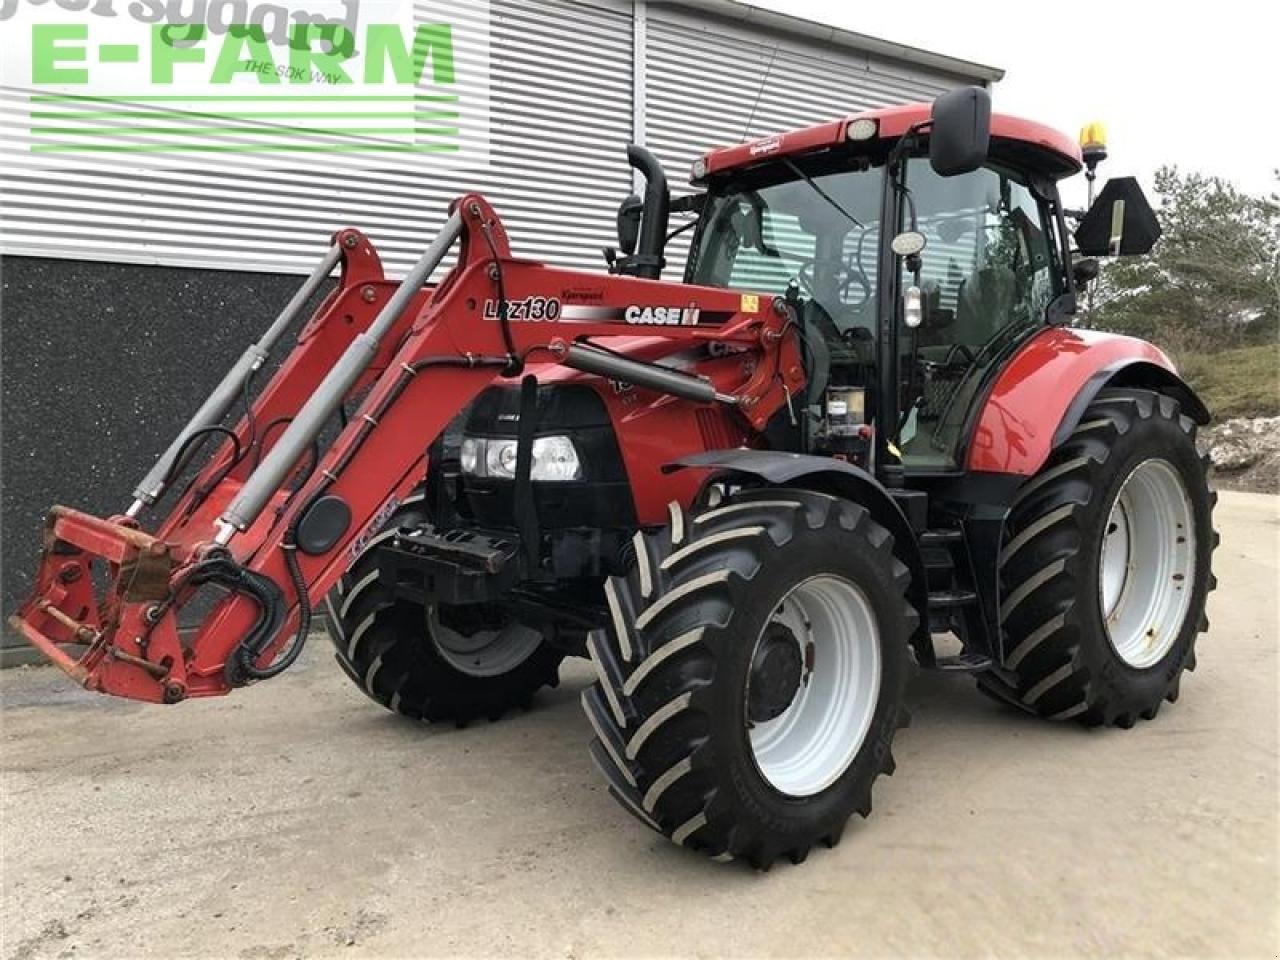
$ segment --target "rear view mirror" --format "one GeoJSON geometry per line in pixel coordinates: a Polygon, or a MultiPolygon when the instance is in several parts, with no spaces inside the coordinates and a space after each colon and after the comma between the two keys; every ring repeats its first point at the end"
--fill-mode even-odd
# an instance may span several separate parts
{"type": "Polygon", "coordinates": [[[1073,266],[1073,277],[1077,287],[1083,287],[1097,278],[1100,272],[1100,266],[1098,260],[1092,257],[1088,257],[1075,262],[1073,266]]]}
{"type": "Polygon", "coordinates": [[[1154,246],[1162,232],[1159,222],[1135,178],[1126,177],[1109,180],[1075,230],[1074,235],[1080,255],[1088,257],[1108,257],[1147,254],[1154,246]]]}
{"type": "Polygon", "coordinates": [[[985,89],[978,87],[962,87],[948,92],[938,97],[933,103],[929,151],[931,166],[938,175],[946,177],[968,173],[980,168],[987,158],[989,150],[991,109],[990,93],[985,89]]]}
{"type": "Polygon", "coordinates": [[[635,254],[637,248],[644,204],[639,196],[631,194],[622,201],[617,212],[617,235],[619,248],[627,257],[635,254]]]}

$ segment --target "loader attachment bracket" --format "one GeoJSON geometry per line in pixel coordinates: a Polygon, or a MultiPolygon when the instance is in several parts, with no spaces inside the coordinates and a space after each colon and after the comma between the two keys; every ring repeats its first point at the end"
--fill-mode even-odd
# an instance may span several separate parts
{"type": "Polygon", "coordinates": [[[101,519],[63,506],[55,506],[46,518],[43,554],[33,595],[8,622],[61,669],[86,688],[144,700],[171,701],[185,696],[184,658],[173,615],[160,613],[171,592],[171,582],[179,563],[173,547],[116,519],[101,519]],[[111,580],[100,596],[96,582],[105,573],[111,580]]]}

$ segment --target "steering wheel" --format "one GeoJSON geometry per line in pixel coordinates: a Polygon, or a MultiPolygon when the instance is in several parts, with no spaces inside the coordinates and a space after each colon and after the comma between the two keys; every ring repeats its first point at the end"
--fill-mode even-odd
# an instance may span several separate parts
{"type": "Polygon", "coordinates": [[[810,308],[806,312],[806,319],[817,327],[823,338],[829,342],[840,342],[843,338],[841,330],[825,306],[815,295],[815,284],[813,273],[815,258],[803,258],[796,269],[795,280],[808,297],[810,308]]]}
{"type": "Polygon", "coordinates": [[[814,272],[816,261],[815,256],[814,257],[800,258],[796,270],[795,277],[804,292],[808,295],[811,300],[816,299],[815,287],[816,283],[814,272]]]}
{"type": "MultiPolygon", "coordinates": [[[[837,271],[836,286],[840,300],[845,308],[861,310],[870,299],[872,290],[870,280],[861,264],[858,253],[854,253],[844,258],[837,271]],[[850,288],[856,283],[863,295],[855,303],[849,296],[850,288]]],[[[797,269],[797,280],[808,295],[813,299],[816,282],[813,274],[817,258],[809,257],[802,260],[797,269]]]]}
{"type": "Polygon", "coordinates": [[[842,297],[849,307],[861,309],[871,299],[872,289],[870,281],[863,263],[863,249],[865,240],[869,232],[869,227],[864,226],[859,236],[853,252],[845,258],[844,268],[847,275],[841,287],[842,297]],[[850,303],[848,295],[850,285],[856,280],[862,291],[862,299],[856,303],[850,303]]]}

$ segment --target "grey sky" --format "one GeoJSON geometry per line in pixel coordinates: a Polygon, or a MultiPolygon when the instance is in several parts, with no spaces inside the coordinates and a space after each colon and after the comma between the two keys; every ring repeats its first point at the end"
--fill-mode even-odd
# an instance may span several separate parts
{"type": "MultiPolygon", "coordinates": [[[[1101,120],[1108,129],[1110,159],[1100,167],[1100,181],[1110,175],[1137,174],[1148,187],[1152,172],[1164,162],[1222,176],[1255,193],[1278,191],[1273,172],[1280,162],[1280,4],[1273,0],[1217,0],[1206,4],[1172,0],[1112,0],[1102,3],[1042,4],[1016,0],[915,0],[911,2],[836,3],[819,0],[749,0],[755,5],[1002,68],[1007,76],[994,87],[995,109],[1046,122],[1074,136],[1086,121],[1101,120]]],[[[1065,193],[1070,203],[1082,202],[1083,178],[1077,176],[1065,193]]]]}

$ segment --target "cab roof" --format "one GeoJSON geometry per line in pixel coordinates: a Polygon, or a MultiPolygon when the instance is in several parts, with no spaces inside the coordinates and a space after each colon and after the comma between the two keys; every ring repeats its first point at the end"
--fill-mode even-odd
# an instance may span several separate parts
{"type": "MultiPolygon", "coordinates": [[[[899,138],[912,126],[931,119],[931,103],[913,103],[882,108],[851,115],[826,123],[750,140],[738,145],[713,150],[704,155],[707,176],[713,176],[780,156],[793,156],[845,144],[848,126],[856,120],[871,119],[878,124],[877,140],[883,141],[899,138]]],[[[1040,123],[1005,114],[993,113],[991,119],[991,135],[993,140],[1034,152],[1034,160],[1042,172],[1059,179],[1077,173],[1083,166],[1081,151],[1077,143],[1063,133],[1040,123]]]]}

